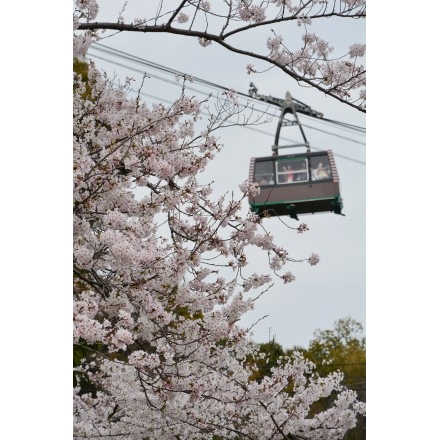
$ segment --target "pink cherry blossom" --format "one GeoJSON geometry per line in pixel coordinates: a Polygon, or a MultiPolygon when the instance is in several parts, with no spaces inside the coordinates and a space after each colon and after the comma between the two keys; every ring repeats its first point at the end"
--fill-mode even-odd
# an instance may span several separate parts
{"type": "MultiPolygon", "coordinates": [[[[250,329],[241,327],[241,317],[254,308],[261,294],[276,295],[275,282],[293,283],[292,261],[306,261],[314,267],[320,260],[315,252],[307,259],[294,260],[265,228],[265,219],[246,210],[248,196],[258,194],[261,188],[245,181],[231,194],[213,196],[213,185],[201,185],[197,179],[222,148],[217,132],[223,122],[240,110],[233,91],[226,92],[226,106],[210,108],[213,118],[205,121],[201,110],[212,103],[201,103],[185,94],[184,83],[181,97],[173,103],[152,105],[126,96],[133,83],[129,77],[117,88],[89,61],[86,77],[74,72],[73,103],[73,338],[75,354],[81,355],[73,370],[78,384],[73,390],[74,438],[179,439],[231,438],[268,439],[274,438],[341,439],[366,410],[353,391],[345,389],[340,372],[320,377],[312,364],[297,352],[287,359],[281,359],[261,381],[252,380],[256,361],[268,359],[251,338],[250,329]],[[318,400],[335,396],[328,410],[312,414],[310,410],[318,400]],[[267,270],[259,271],[254,265],[265,260],[267,270]]],[[[296,69],[334,88],[341,97],[358,87],[364,92],[365,78],[363,67],[352,60],[328,59],[332,51],[331,44],[308,32],[299,50],[291,51],[283,46],[283,37],[271,37],[265,50],[270,52],[268,59],[289,69],[296,69]]],[[[298,6],[289,0],[275,0],[261,3],[250,0],[230,1],[227,25],[257,27],[275,13],[275,17],[298,13],[298,6]]],[[[87,29],[99,9],[95,0],[74,1],[74,54],[83,61],[91,43],[99,38],[99,32],[87,29]]],[[[217,2],[187,2],[184,10],[155,17],[160,24],[163,17],[181,30],[192,12],[221,20],[217,2]]],[[[211,44],[207,28],[197,36],[202,47],[211,44]]],[[[139,17],[129,30],[148,27],[149,20],[139,17]]],[[[361,58],[362,48],[352,44],[350,53],[361,58]]],[[[348,0],[342,3],[362,8],[363,2],[348,0]]],[[[306,26],[311,15],[307,10],[300,24],[306,26]]],[[[322,8],[321,2],[311,2],[307,8],[322,8]]],[[[298,234],[309,230],[301,223],[298,234]]]]}

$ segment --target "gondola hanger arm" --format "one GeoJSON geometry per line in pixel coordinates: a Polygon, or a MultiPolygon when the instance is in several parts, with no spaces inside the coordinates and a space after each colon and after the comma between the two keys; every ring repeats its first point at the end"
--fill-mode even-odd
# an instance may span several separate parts
{"type": "Polygon", "coordinates": [[[289,92],[286,92],[286,96],[284,99],[273,97],[269,95],[263,95],[258,93],[258,89],[253,82],[250,82],[249,96],[255,99],[259,99],[260,100],[282,108],[289,104],[290,107],[292,100],[296,112],[308,115],[314,117],[323,118],[323,113],[315,111],[309,106],[293,98],[289,92]]]}

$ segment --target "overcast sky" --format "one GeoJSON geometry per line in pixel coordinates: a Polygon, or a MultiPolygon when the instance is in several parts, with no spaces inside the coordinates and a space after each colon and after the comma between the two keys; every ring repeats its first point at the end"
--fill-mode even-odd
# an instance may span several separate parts
{"type": "MultiPolygon", "coordinates": [[[[368,167],[336,157],[340,177],[346,218],[331,214],[306,218],[311,230],[301,237],[269,221],[277,237],[297,258],[316,252],[323,258],[319,266],[296,265],[292,268],[298,279],[287,288],[278,285],[257,307],[256,316],[269,313],[271,317],[257,327],[256,340],[267,340],[268,328],[284,346],[308,343],[315,328],[331,328],[334,320],[349,315],[365,323],[365,173],[367,169],[367,262],[368,346],[369,438],[431,437],[436,433],[437,405],[423,405],[438,394],[438,386],[429,372],[438,342],[438,256],[439,234],[437,210],[438,116],[438,89],[434,76],[439,5],[431,2],[423,13],[415,16],[410,3],[369,2],[368,35],[368,167]],[[398,164],[404,179],[390,177],[391,164],[398,164]],[[413,387],[401,387],[412,378],[418,378],[413,387]],[[405,424],[382,422],[386,420],[405,420],[405,424]]],[[[71,269],[71,14],[71,4],[48,1],[43,9],[38,2],[4,4],[2,91],[3,160],[7,165],[1,174],[3,211],[2,264],[3,318],[1,322],[3,351],[9,354],[12,362],[4,362],[5,392],[9,403],[4,417],[7,427],[29,437],[40,431],[46,439],[58,439],[64,428],[70,436],[71,338],[71,269]],[[53,423],[47,424],[47,405],[42,405],[41,382],[63,384],[55,389],[57,405],[51,409],[53,423]],[[30,365],[34,380],[28,381],[30,365]]],[[[244,71],[248,61],[213,45],[203,50],[195,41],[178,37],[127,34],[104,39],[103,43],[245,93],[252,79],[261,93],[282,98],[287,90],[328,118],[365,126],[365,116],[309,89],[305,89],[274,70],[250,77],[244,71]]],[[[222,134],[225,149],[210,170],[221,191],[232,190],[246,178],[249,156],[270,154],[276,122],[261,129],[273,135],[264,135],[244,129],[222,134]],[[228,164],[227,180],[222,169],[228,164]]],[[[365,147],[330,136],[326,136],[306,127],[306,134],[313,147],[333,149],[335,153],[365,161],[365,147]]],[[[358,27],[347,32],[332,32],[345,45],[365,38],[364,30],[358,27]]],[[[117,12],[114,0],[105,0],[103,12],[112,20],[117,12]]],[[[155,85],[145,92],[159,96],[173,88],[155,85]]],[[[110,72],[119,69],[115,66],[106,66],[110,72]]],[[[154,2],[136,2],[144,7],[154,2]]]]}
{"type": "MultiPolygon", "coordinates": [[[[260,300],[254,313],[246,319],[248,323],[263,315],[270,315],[255,328],[254,336],[257,341],[267,341],[270,334],[285,347],[308,344],[316,328],[331,328],[335,320],[349,315],[366,326],[366,302],[368,307],[369,405],[369,438],[397,437],[400,432],[407,438],[433,435],[437,430],[435,405],[406,404],[411,399],[416,402],[428,401],[437,394],[438,386],[424,367],[433,357],[438,343],[438,247],[440,243],[435,192],[438,187],[436,167],[439,157],[437,119],[438,88],[431,74],[434,64],[438,5],[430,5],[420,18],[413,15],[412,3],[389,4],[370,2],[368,24],[368,147],[305,127],[306,135],[312,147],[334,150],[340,175],[345,217],[329,214],[303,217],[311,229],[307,234],[298,235],[282,226],[275,218],[264,224],[295,258],[307,257],[312,251],[322,256],[319,266],[295,265],[292,270],[297,277],[295,282],[286,286],[279,284],[260,300]],[[400,385],[416,375],[419,379],[412,390],[400,385]],[[412,170],[421,163],[426,172],[414,176],[412,170]],[[386,419],[405,420],[405,423],[383,423],[386,419]],[[367,201],[365,179],[368,172],[367,201]],[[366,268],[368,276],[366,301],[366,268]]],[[[365,115],[308,88],[304,88],[274,69],[249,77],[245,72],[245,64],[252,62],[214,45],[204,49],[196,41],[174,36],[123,34],[104,40],[103,44],[246,93],[250,80],[256,84],[260,93],[282,98],[287,91],[328,118],[366,127],[365,115]]],[[[215,181],[219,192],[234,190],[247,176],[249,157],[270,154],[276,126],[275,121],[260,129],[271,134],[265,135],[251,130],[239,129],[222,132],[224,150],[208,170],[215,181]]],[[[360,21],[345,23],[339,19],[335,28],[327,19],[321,29],[335,48],[344,50],[351,42],[365,42],[365,29],[360,21]]],[[[161,96],[172,88],[151,80],[151,95],[161,96]]],[[[107,2],[103,15],[113,20],[116,9],[114,0],[107,2]]],[[[249,40],[248,44],[265,44],[266,34],[249,40]]],[[[321,126],[300,115],[302,123],[315,127],[321,126]]],[[[359,141],[366,141],[347,133],[338,133],[359,141]]],[[[106,70],[118,71],[118,67],[106,65],[106,70]]]]}
{"type": "MultiPolygon", "coordinates": [[[[274,217],[264,221],[265,228],[273,233],[277,242],[288,250],[291,257],[298,259],[308,258],[312,253],[317,253],[322,261],[313,268],[306,263],[292,264],[291,269],[297,280],[286,285],[276,278],[274,288],[258,300],[255,310],[244,318],[241,324],[248,326],[263,316],[268,316],[253,328],[253,338],[258,342],[266,342],[272,337],[286,348],[296,345],[307,346],[313,335],[314,330],[332,328],[335,320],[349,316],[366,326],[366,202],[365,186],[366,158],[365,136],[352,131],[342,130],[331,124],[326,124],[309,117],[298,115],[312,149],[333,150],[340,178],[345,217],[330,213],[301,216],[299,222],[305,222],[310,230],[301,236],[274,217]]],[[[250,62],[262,70],[269,66],[229,52],[214,44],[206,48],[201,47],[195,39],[159,34],[120,33],[102,40],[103,45],[243,93],[248,93],[250,80],[255,83],[260,94],[283,98],[288,90],[295,98],[323,113],[325,118],[365,127],[365,114],[309,88],[301,87],[282,72],[272,68],[263,74],[247,75],[245,67],[250,62]]],[[[248,128],[237,127],[224,129],[217,134],[224,149],[209,166],[201,181],[214,181],[215,193],[238,192],[238,185],[248,177],[249,161],[251,157],[271,155],[279,112],[275,107],[275,116],[270,123],[248,128]]],[[[143,71],[150,75],[142,89],[147,103],[159,102],[156,97],[168,101],[175,99],[180,92],[172,76],[158,70],[106,54],[98,50],[90,50],[90,56],[109,76],[124,79],[127,75],[135,77],[139,86],[143,71]]],[[[345,31],[341,19],[336,28],[327,23],[314,31],[329,39],[336,52],[346,50],[351,43],[365,43],[365,24],[359,20],[349,22],[345,31]]],[[[102,3],[97,21],[115,21],[122,1],[113,0],[102,3]]],[[[145,2],[130,0],[123,15],[127,23],[145,13],[145,2]]],[[[279,144],[301,141],[301,134],[297,127],[286,127],[281,130],[281,137],[287,138],[279,144]]],[[[202,98],[204,93],[219,93],[214,88],[204,87],[195,81],[188,92],[202,98]]],[[[250,46],[257,44],[264,48],[268,31],[260,31],[245,42],[250,46]]],[[[268,271],[258,252],[249,266],[252,271],[268,271]]],[[[296,24],[283,25],[283,32],[298,32],[296,24]]],[[[295,227],[300,223],[286,216],[283,220],[287,225],[295,227]]],[[[302,150],[282,150],[279,154],[296,153],[302,150]]],[[[265,108],[263,104],[255,103],[256,108],[265,108]]],[[[154,1],[150,5],[154,12],[154,1]]]]}

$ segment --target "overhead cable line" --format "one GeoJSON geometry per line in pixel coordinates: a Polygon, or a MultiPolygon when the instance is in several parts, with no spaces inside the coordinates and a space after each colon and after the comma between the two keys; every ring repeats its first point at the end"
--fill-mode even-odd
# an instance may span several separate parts
{"type": "MultiPolygon", "coordinates": [[[[174,81],[168,80],[162,77],[149,73],[140,70],[135,68],[132,68],[126,65],[116,62],[110,60],[97,55],[93,55],[93,57],[113,64],[121,67],[126,68],[141,74],[146,74],[146,75],[174,85],[179,85],[174,81]]],[[[311,129],[318,131],[323,132],[330,135],[344,139],[358,144],[365,145],[364,142],[357,141],[351,138],[346,137],[327,131],[311,126],[303,124],[305,126],[311,129]]],[[[210,96],[210,94],[194,88],[190,86],[185,85],[186,89],[206,95],[206,96],[210,96]]],[[[269,114],[265,111],[253,108],[253,110],[258,111],[264,114],[269,114]]],[[[314,121],[320,121],[320,119],[314,118],[314,121]]],[[[276,116],[270,113],[269,113],[270,116],[276,116]]]]}
{"type": "Polygon", "coordinates": [[[360,132],[365,133],[366,130],[365,127],[361,127],[346,123],[329,119],[325,118],[320,118],[320,120],[325,121],[327,121],[333,124],[348,128],[352,130],[356,130],[360,132]]]}
{"type": "MultiPolygon", "coordinates": [[[[109,54],[113,54],[120,57],[163,71],[173,75],[178,75],[190,78],[194,81],[209,86],[209,87],[219,89],[223,91],[230,91],[230,88],[222,86],[217,84],[185,73],[147,60],[127,53],[98,43],[94,43],[91,47],[106,53],[109,54]]],[[[243,93],[239,92],[234,92],[238,95],[242,96],[246,98],[250,98],[249,96],[243,93]]]]}
{"type": "Polygon", "coordinates": [[[347,140],[351,142],[357,143],[362,145],[366,145],[365,144],[364,142],[357,141],[350,138],[332,133],[325,130],[319,129],[315,127],[310,126],[305,124],[302,124],[302,126],[319,131],[324,133],[329,134],[336,137],[347,140]]]}
{"type": "MultiPolygon", "coordinates": [[[[150,76],[160,80],[175,85],[179,85],[174,81],[168,80],[164,78],[136,68],[101,57],[97,55],[91,55],[95,58],[125,68],[143,75],[150,76]]],[[[356,143],[362,144],[364,143],[343,136],[303,124],[305,126],[314,130],[321,132],[356,143]]],[[[238,126],[272,137],[272,134],[248,125],[242,125],[238,124],[238,126]]],[[[364,165],[366,165],[364,161],[359,160],[346,156],[340,154],[334,153],[334,155],[343,159],[364,165]]],[[[143,96],[146,96],[156,100],[170,104],[172,104],[172,102],[165,99],[142,92],[138,92],[143,96]]],[[[210,94],[191,87],[191,86],[184,85],[186,89],[210,96],[210,94]]],[[[293,140],[281,136],[280,139],[289,142],[293,140]]],[[[258,111],[264,114],[268,114],[267,112],[253,108],[252,110],[258,111]]],[[[240,94],[246,97],[246,99],[253,100],[248,95],[240,94]]],[[[313,150],[322,151],[322,149],[311,147],[313,150]]],[[[318,121],[318,118],[314,118],[314,121],[318,121]]],[[[229,90],[226,87],[225,90],[229,90]]],[[[204,115],[208,116],[210,115],[206,114],[204,115]]],[[[270,114],[268,115],[275,116],[270,114]]]]}
{"type": "MultiPolygon", "coordinates": [[[[237,124],[238,127],[247,129],[262,134],[273,137],[273,134],[262,130],[248,125],[237,124]]],[[[359,160],[343,155],[334,152],[334,156],[341,158],[345,160],[357,163],[363,165],[367,165],[364,161],[359,160]]],[[[164,102],[171,105],[173,104],[173,102],[153,95],[142,92],[139,92],[141,96],[149,97],[156,100],[160,102],[164,102]]],[[[280,139],[288,142],[292,142],[292,139],[280,136],[280,139]]],[[[324,149],[313,147],[309,147],[313,150],[318,151],[324,151],[324,149]]],[[[200,112],[206,116],[210,116],[210,115],[202,111],[200,112]]]]}
{"type": "MultiPolygon", "coordinates": [[[[104,45],[100,43],[95,43],[90,47],[99,51],[122,58],[160,70],[173,75],[178,75],[190,78],[194,81],[204,85],[224,91],[230,91],[230,88],[218,84],[207,80],[190,75],[185,73],[159,64],[127,53],[104,45]]],[[[350,128],[354,130],[365,131],[365,128],[346,123],[325,118],[318,118],[314,117],[314,119],[322,119],[328,122],[350,128]]],[[[241,92],[235,91],[236,94],[245,98],[255,100],[250,96],[241,92]]]]}
{"type": "MultiPolygon", "coordinates": [[[[177,86],[182,85],[174,80],[170,80],[143,70],[138,69],[106,58],[93,54],[92,57],[127,69],[131,71],[136,72],[143,75],[147,75],[149,77],[154,78],[167,83],[177,86]]],[[[185,89],[202,94],[206,96],[212,96],[212,94],[193,87],[185,83],[185,89]]],[[[275,114],[269,113],[267,111],[252,107],[251,109],[254,111],[258,111],[264,115],[275,116],[275,114]]],[[[218,98],[221,100],[226,101],[226,98],[218,98]]],[[[254,101],[249,97],[246,98],[250,101],[254,101]]],[[[267,104],[266,109],[270,106],[267,104]]]]}
{"type": "MultiPolygon", "coordinates": [[[[177,86],[181,85],[174,80],[170,80],[154,74],[129,66],[125,64],[119,63],[109,59],[93,54],[92,57],[127,69],[138,73],[147,75],[149,77],[154,78],[167,83],[177,86]]],[[[203,91],[195,88],[185,83],[185,89],[193,91],[204,95],[209,97],[213,93],[203,91]]],[[[259,112],[263,114],[269,114],[271,117],[276,115],[267,112],[267,108],[272,106],[266,104],[265,109],[251,108],[254,110],[259,112]]],[[[261,105],[261,102],[257,101],[246,95],[238,93],[243,96],[248,100],[256,103],[261,105]]],[[[188,78],[189,82],[194,82],[194,78],[184,74],[179,74],[183,77],[188,78]]],[[[225,91],[230,91],[230,89],[224,88],[225,91]]],[[[218,98],[225,101],[227,99],[218,98]]],[[[115,54],[107,53],[110,55],[114,55],[115,54]]],[[[174,76],[178,74],[176,73],[174,76]]]]}
{"type": "MultiPolygon", "coordinates": [[[[173,85],[179,85],[175,81],[169,80],[159,76],[128,66],[124,64],[101,57],[97,55],[91,55],[95,58],[130,70],[136,72],[140,74],[144,74],[150,77],[169,83],[173,85]]],[[[313,130],[319,131],[336,137],[350,141],[350,142],[365,145],[364,142],[357,141],[351,138],[346,137],[308,125],[302,124],[305,126],[313,130]]],[[[211,94],[192,87],[185,84],[186,89],[209,96],[212,95],[211,94]]],[[[276,116],[266,111],[255,108],[252,108],[253,111],[257,111],[272,116],[276,116]]],[[[321,118],[313,118],[315,122],[319,121],[321,123],[321,118]]],[[[323,122],[330,121],[324,118],[323,122]]],[[[247,99],[251,99],[249,96],[245,95],[247,99]]],[[[312,117],[313,116],[305,115],[304,116],[312,117]]],[[[270,106],[270,104],[267,105],[270,106]]]]}

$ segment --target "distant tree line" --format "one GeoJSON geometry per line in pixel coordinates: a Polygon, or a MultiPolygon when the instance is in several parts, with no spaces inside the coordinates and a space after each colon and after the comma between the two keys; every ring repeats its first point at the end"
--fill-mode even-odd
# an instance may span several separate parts
{"type": "MultiPolygon", "coordinates": [[[[256,368],[252,380],[261,381],[264,377],[271,376],[271,369],[293,357],[295,352],[300,352],[307,359],[314,363],[316,367],[313,373],[324,377],[333,372],[341,372],[344,377],[342,384],[357,393],[359,401],[366,402],[366,339],[364,335],[364,330],[361,324],[350,317],[346,317],[336,321],[332,330],[317,329],[307,348],[300,347],[284,348],[274,340],[259,344],[259,351],[265,354],[264,358],[255,362],[256,368]]],[[[366,440],[366,417],[359,417],[356,427],[348,431],[345,435],[344,440],[366,440]]],[[[312,405],[311,416],[324,411],[333,405],[337,394],[333,393],[312,405]]],[[[292,392],[287,386],[285,391],[292,392]]]]}

